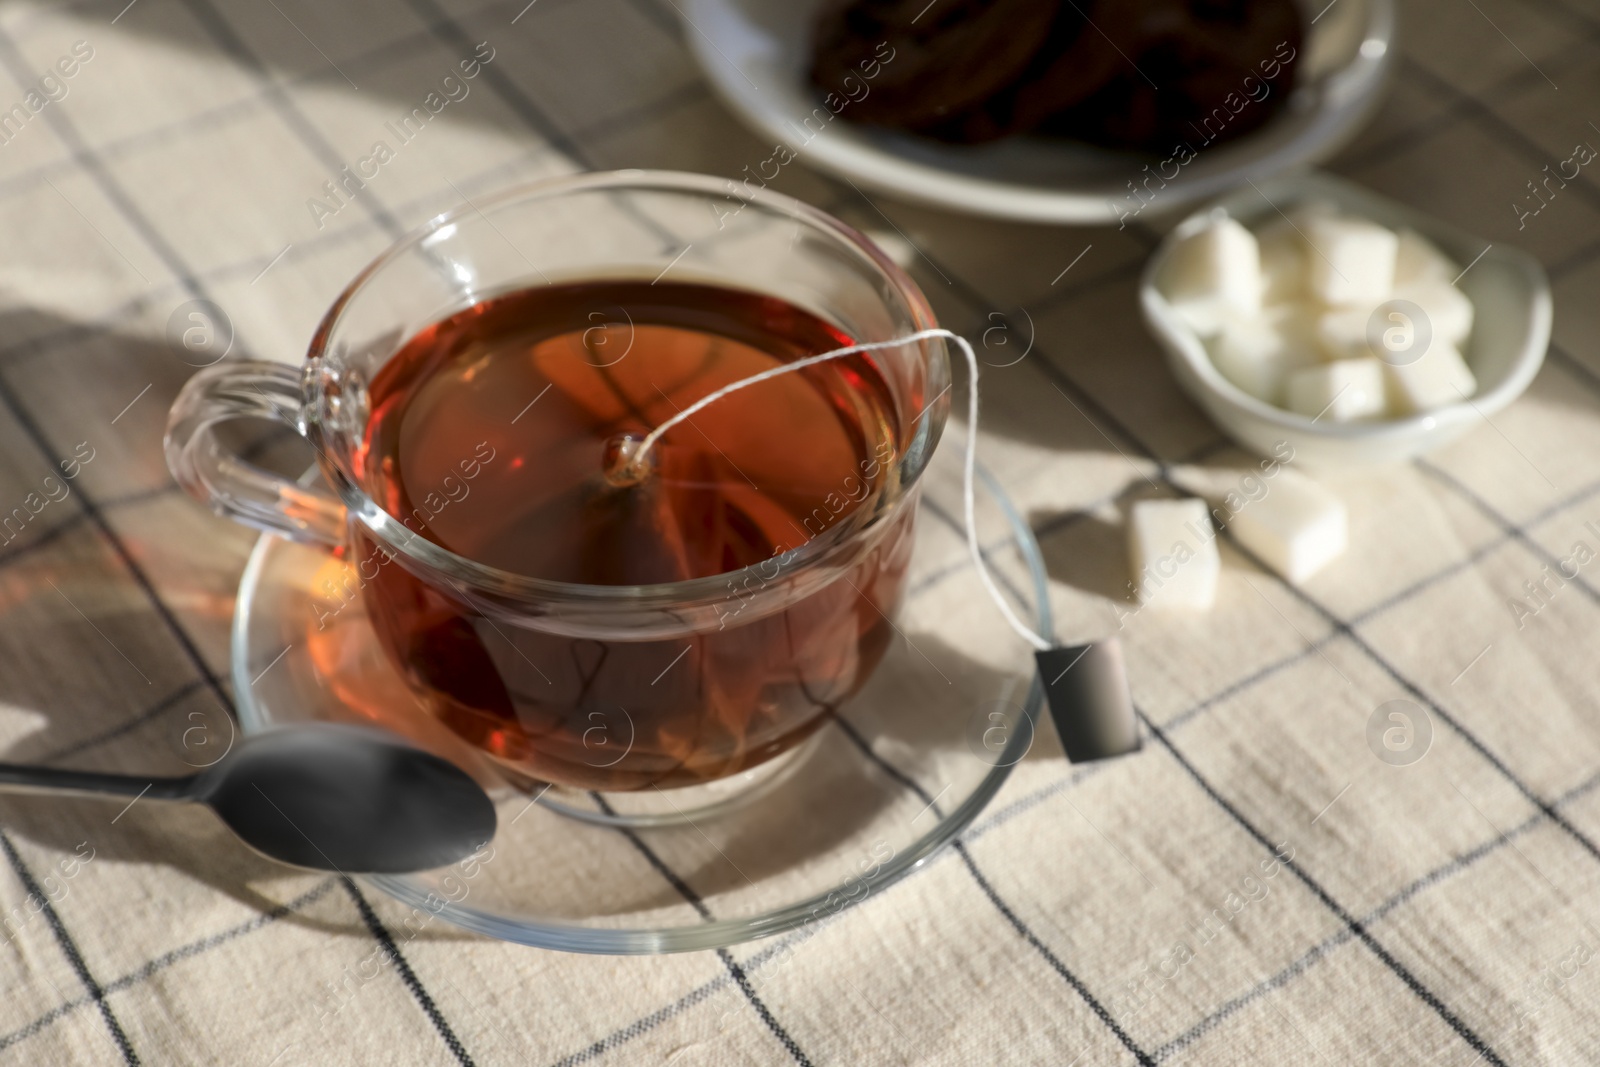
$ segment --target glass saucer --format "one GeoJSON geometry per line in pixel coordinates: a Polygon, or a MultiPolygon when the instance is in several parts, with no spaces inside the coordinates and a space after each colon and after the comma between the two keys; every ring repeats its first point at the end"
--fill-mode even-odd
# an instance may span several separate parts
{"type": "MultiPolygon", "coordinates": [[[[1041,700],[1031,648],[1010,631],[985,593],[955,521],[962,508],[954,450],[945,450],[925,477],[907,601],[895,621],[898,637],[867,684],[797,749],[733,779],[684,789],[623,794],[544,793],[542,784],[514,782],[427,714],[388,662],[366,619],[354,572],[326,550],[262,536],[241,580],[232,634],[233,682],[245,733],[292,721],[376,722],[462,764],[488,788],[500,814],[497,835],[474,859],[443,870],[365,880],[415,909],[418,922],[431,915],[488,936],[545,948],[603,954],[647,954],[716,948],[783,933],[851,906],[903,877],[959,834],[983,809],[1030,746],[1041,700]]],[[[1043,633],[1051,633],[1044,567],[1031,533],[991,477],[981,475],[979,522],[991,567],[1021,615],[1043,633]]]]}

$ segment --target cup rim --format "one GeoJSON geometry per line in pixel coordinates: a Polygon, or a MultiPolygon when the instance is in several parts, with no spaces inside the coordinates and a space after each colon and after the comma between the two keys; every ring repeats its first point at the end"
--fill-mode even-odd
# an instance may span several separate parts
{"type": "MultiPolygon", "coordinates": [[[[653,606],[687,606],[724,600],[731,583],[756,572],[764,585],[776,579],[757,572],[768,560],[734,570],[676,582],[641,585],[595,585],[532,577],[493,567],[460,555],[412,531],[382,507],[328,455],[322,424],[310,399],[315,369],[327,354],[326,347],[350,302],[387,266],[443,228],[461,220],[517,202],[604,189],[649,189],[728,196],[780,212],[829,234],[864,257],[883,274],[912,319],[912,332],[935,328],[938,322],[921,288],[862,232],[810,204],[764,188],[729,191],[731,180],[703,174],[665,170],[623,169],[580,173],[522,183],[476,200],[469,198],[407,231],[364,267],[341,291],[317,325],[304,360],[307,400],[306,435],[316,449],[321,470],[352,515],[388,548],[484,592],[511,598],[653,606]]],[[[846,521],[773,559],[789,558],[783,569],[790,573],[822,562],[840,545],[871,526],[846,521]]],[[[949,404],[947,393],[925,407],[916,419],[928,418],[931,429],[925,448],[930,453],[939,441],[949,404]]],[[[919,481],[925,462],[901,486],[893,506],[896,510],[919,481]]],[[[944,352],[941,340],[934,351],[944,352]]]]}

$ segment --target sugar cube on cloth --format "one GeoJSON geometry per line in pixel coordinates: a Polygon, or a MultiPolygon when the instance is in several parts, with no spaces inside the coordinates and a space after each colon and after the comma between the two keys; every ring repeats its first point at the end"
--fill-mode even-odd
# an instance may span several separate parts
{"type": "Polygon", "coordinates": [[[1338,497],[1324,486],[1292,470],[1280,470],[1265,495],[1235,512],[1227,524],[1238,542],[1290,582],[1300,584],[1344,552],[1348,541],[1347,511],[1338,497]]]}
{"type": "Polygon", "coordinates": [[[1180,608],[1209,609],[1214,600],[1221,565],[1208,506],[1204,500],[1191,498],[1178,500],[1145,500],[1136,502],[1131,509],[1128,526],[1130,558],[1135,592],[1140,603],[1180,608]]]}

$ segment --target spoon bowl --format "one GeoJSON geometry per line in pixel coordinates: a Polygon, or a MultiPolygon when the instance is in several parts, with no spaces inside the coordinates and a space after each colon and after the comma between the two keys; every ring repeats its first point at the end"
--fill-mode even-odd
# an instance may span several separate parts
{"type": "Polygon", "coordinates": [[[190,798],[209,805],[241,840],[266,856],[292,865],[348,873],[398,873],[430,869],[458,861],[492,839],[497,819],[491,800],[470,776],[450,762],[405,743],[393,735],[358,727],[333,725],[314,728],[283,728],[248,737],[226,758],[199,776],[190,798]]]}
{"type": "Polygon", "coordinates": [[[497,820],[492,801],[472,777],[445,759],[412,746],[396,735],[363,726],[318,724],[281,727],[247,737],[218,762],[199,774],[172,779],[0,763],[0,789],[186,801],[208,805],[244,843],[263,855],[287,864],[345,874],[394,874],[435,869],[465,858],[494,838],[497,820]]]}

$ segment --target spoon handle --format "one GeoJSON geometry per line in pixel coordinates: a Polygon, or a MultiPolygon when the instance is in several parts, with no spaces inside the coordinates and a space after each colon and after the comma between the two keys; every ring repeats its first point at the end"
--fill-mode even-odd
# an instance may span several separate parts
{"type": "Polygon", "coordinates": [[[155,799],[187,799],[195,777],[156,777],[124,775],[18,764],[0,763],[0,791],[22,790],[80,794],[134,796],[146,795],[155,799]]]}

